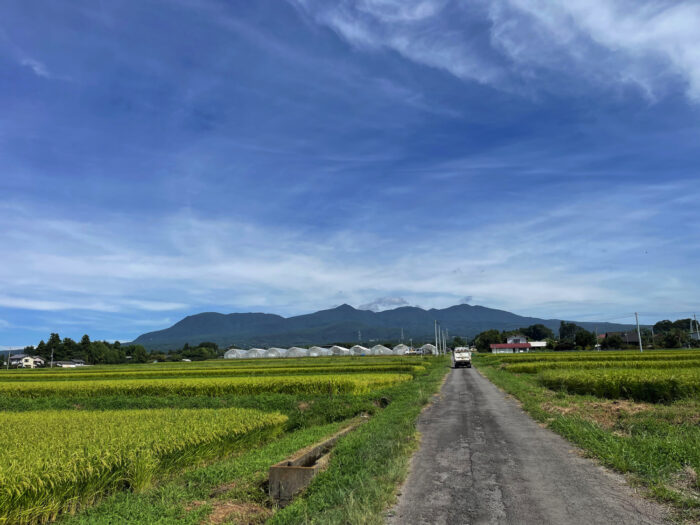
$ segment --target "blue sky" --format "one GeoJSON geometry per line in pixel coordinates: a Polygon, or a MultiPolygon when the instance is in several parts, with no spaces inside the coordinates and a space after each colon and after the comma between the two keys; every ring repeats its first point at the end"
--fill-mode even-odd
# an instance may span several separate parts
{"type": "Polygon", "coordinates": [[[8,0],[0,8],[0,346],[34,344],[54,330],[65,336],[128,340],[146,331],[163,328],[192,313],[262,311],[293,315],[342,304],[443,307],[464,301],[541,317],[630,322],[638,310],[645,322],[686,316],[700,307],[700,53],[700,3],[687,1],[571,0],[558,5],[542,0],[499,0],[225,1],[209,0],[44,2],[37,0],[8,0]]]}

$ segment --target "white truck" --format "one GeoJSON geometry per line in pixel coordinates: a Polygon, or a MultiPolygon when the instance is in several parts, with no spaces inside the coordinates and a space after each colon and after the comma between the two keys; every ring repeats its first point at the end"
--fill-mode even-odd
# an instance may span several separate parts
{"type": "Polygon", "coordinates": [[[471,360],[472,355],[469,348],[463,347],[458,347],[454,349],[453,356],[453,363],[455,368],[466,366],[467,368],[471,368],[472,365],[471,360]]]}

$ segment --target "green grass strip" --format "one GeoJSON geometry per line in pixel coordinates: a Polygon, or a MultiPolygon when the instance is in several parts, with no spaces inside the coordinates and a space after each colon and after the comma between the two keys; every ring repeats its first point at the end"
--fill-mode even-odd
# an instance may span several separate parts
{"type": "Polygon", "coordinates": [[[386,508],[394,501],[396,487],[405,477],[410,458],[417,445],[415,425],[422,408],[438,390],[442,380],[448,369],[449,359],[434,358],[427,374],[420,376],[410,383],[401,384],[394,388],[389,405],[354,432],[340,440],[333,451],[329,469],[317,477],[303,496],[276,514],[268,523],[277,525],[286,524],[383,524],[386,508]]]}

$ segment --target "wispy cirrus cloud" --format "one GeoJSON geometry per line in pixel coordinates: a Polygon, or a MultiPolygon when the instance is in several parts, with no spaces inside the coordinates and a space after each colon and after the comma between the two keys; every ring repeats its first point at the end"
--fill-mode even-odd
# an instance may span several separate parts
{"type": "Polygon", "coordinates": [[[264,310],[295,315],[346,301],[371,310],[410,304],[438,307],[468,301],[538,315],[575,317],[577,312],[609,310],[609,315],[648,303],[673,311],[690,308],[697,291],[687,280],[682,260],[699,255],[700,237],[672,254],[665,248],[678,240],[667,232],[662,218],[694,189],[675,186],[621,188],[604,196],[582,193],[557,206],[543,206],[542,202],[513,203],[473,228],[450,228],[414,239],[415,232],[399,235],[389,242],[370,232],[348,230],[319,235],[302,234],[286,228],[225,219],[213,220],[186,211],[165,217],[139,228],[126,218],[108,226],[76,221],[60,222],[30,210],[3,219],[4,226],[0,239],[8,249],[0,276],[0,306],[48,311],[87,310],[118,313],[141,312],[146,318],[153,312],[189,313],[216,305],[216,310],[264,310]],[[619,203],[633,198],[640,207],[621,207],[619,203]]]}
{"type": "Polygon", "coordinates": [[[32,70],[35,75],[46,78],[50,78],[51,76],[46,66],[41,62],[37,60],[30,58],[23,58],[20,62],[22,66],[24,66],[32,70]]]}
{"type": "Polygon", "coordinates": [[[412,61],[446,71],[463,80],[470,80],[507,90],[552,90],[556,74],[572,80],[556,83],[557,90],[574,88],[575,81],[612,87],[628,85],[638,86],[649,99],[669,91],[669,86],[680,85],[690,99],[700,102],[700,32],[700,5],[692,1],[663,2],[620,0],[575,0],[568,2],[548,2],[544,0],[504,0],[469,2],[457,2],[445,0],[366,0],[331,3],[315,0],[290,0],[318,23],[331,28],[352,45],[365,50],[391,50],[412,61]]]}

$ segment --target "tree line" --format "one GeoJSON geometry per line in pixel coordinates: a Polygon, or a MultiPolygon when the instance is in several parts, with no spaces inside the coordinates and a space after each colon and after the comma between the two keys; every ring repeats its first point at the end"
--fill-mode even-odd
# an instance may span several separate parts
{"type": "MultiPolygon", "coordinates": [[[[107,364],[142,363],[150,361],[179,361],[186,358],[195,361],[216,358],[222,356],[224,352],[216,343],[208,342],[203,342],[193,346],[186,343],[182,348],[166,352],[160,351],[149,352],[143,345],[122,344],[118,341],[112,342],[104,341],[92,341],[86,333],[79,342],[67,337],[62,339],[58,333],[51,333],[47,341],[41,340],[37,346],[27,346],[21,351],[23,354],[42,357],[48,366],[52,358],[54,362],[60,361],[81,360],[90,365],[107,364]]],[[[9,358],[9,354],[0,357],[0,363],[9,358]]]]}
{"type": "MultiPolygon", "coordinates": [[[[491,352],[490,345],[505,343],[510,335],[522,334],[530,340],[546,341],[548,350],[578,350],[595,348],[597,343],[596,334],[572,322],[561,321],[557,336],[550,328],[541,324],[537,324],[511,331],[501,331],[494,329],[483,331],[474,338],[472,342],[480,352],[491,352]]],[[[691,332],[696,333],[697,327],[693,319],[687,318],[674,321],[666,320],[657,322],[652,328],[646,327],[641,328],[640,332],[643,346],[659,348],[681,348],[689,345],[692,340],[691,332]]],[[[619,333],[612,333],[599,340],[602,349],[621,349],[639,347],[635,333],[634,343],[627,343],[619,333]]],[[[460,346],[466,346],[466,341],[460,338],[460,346]]]]}

